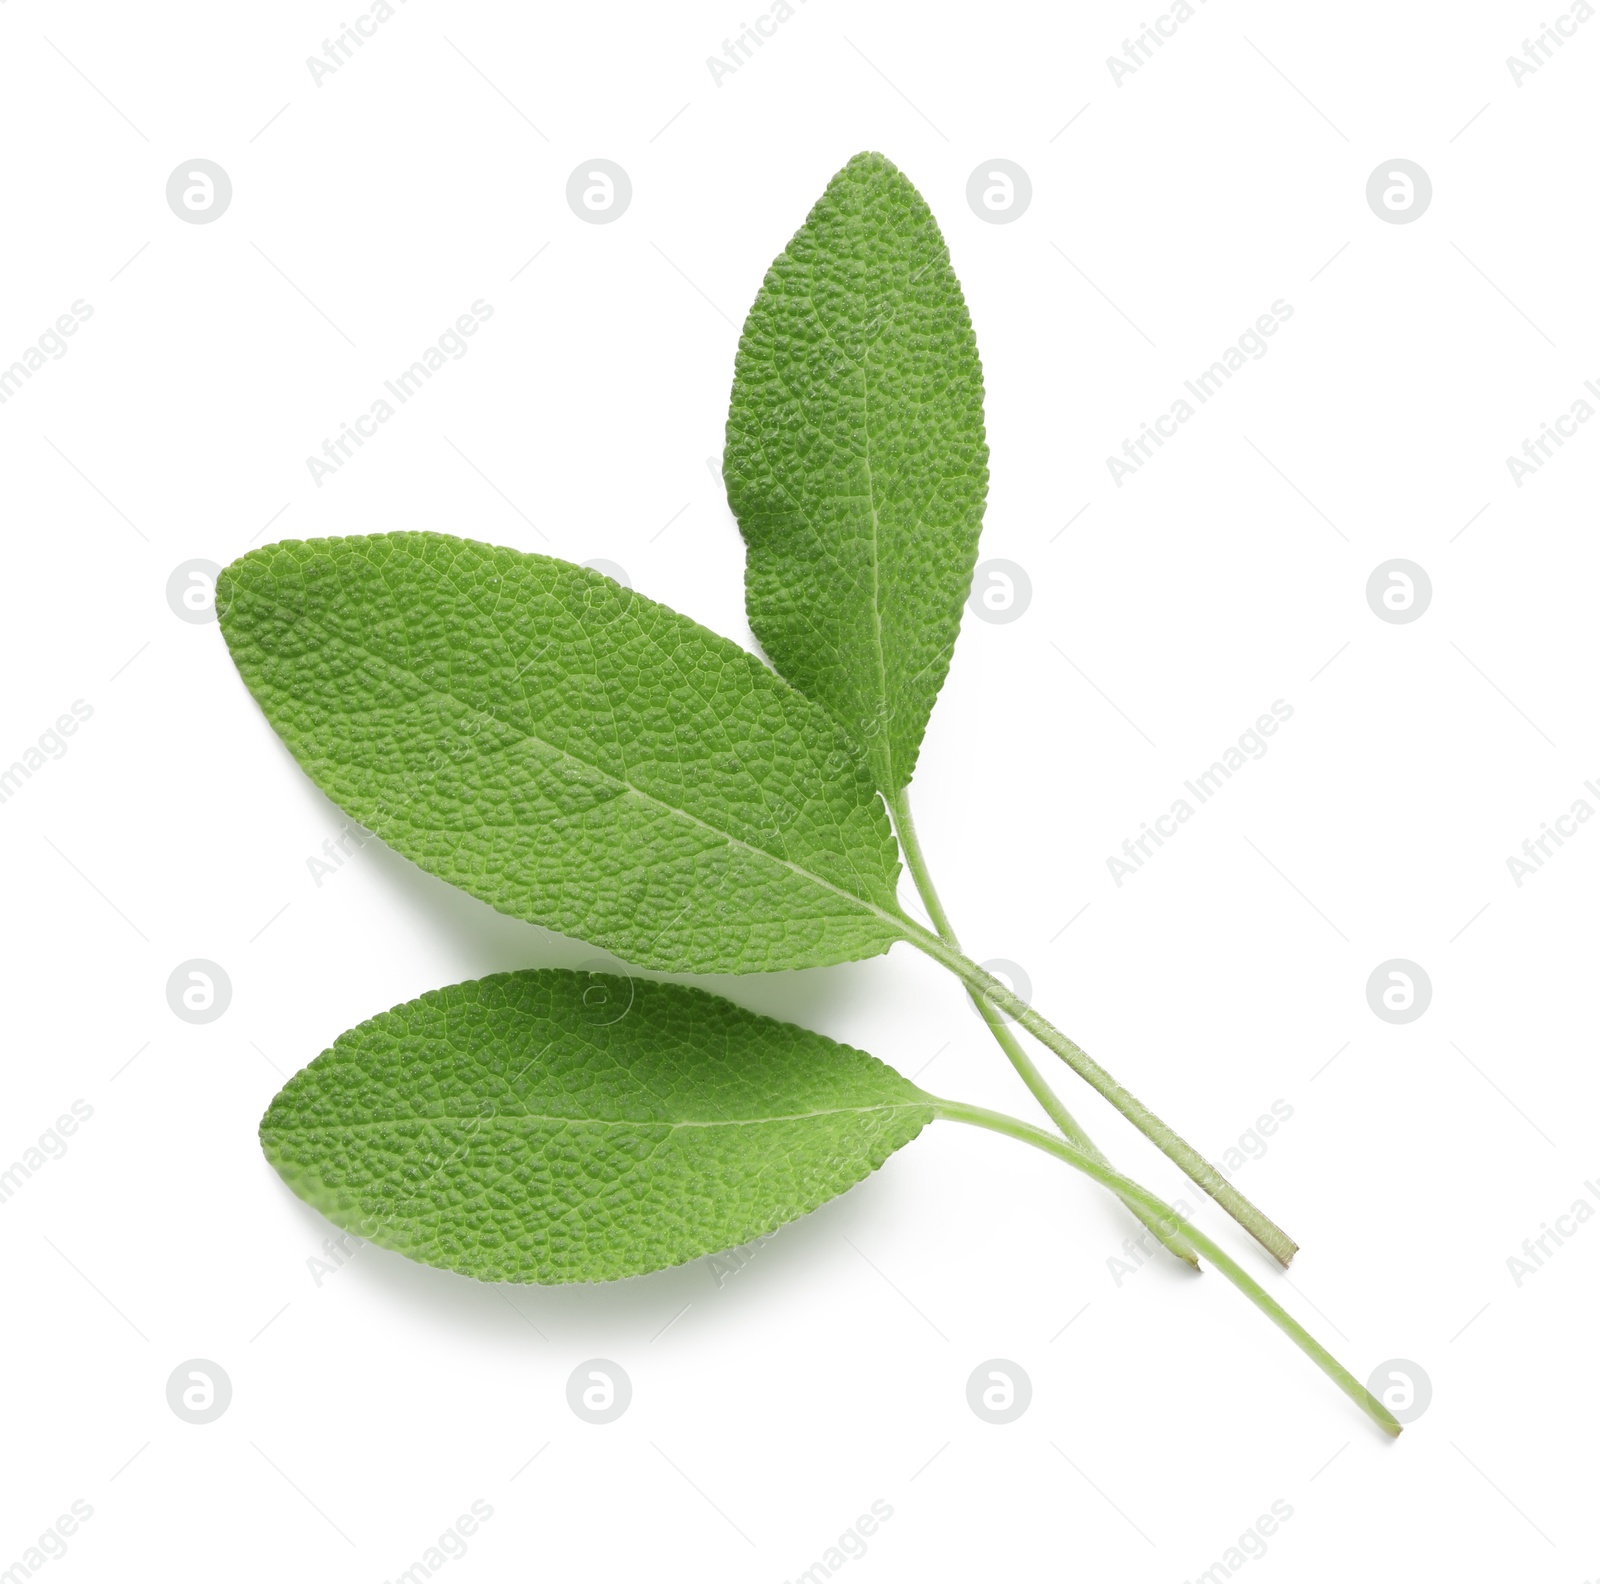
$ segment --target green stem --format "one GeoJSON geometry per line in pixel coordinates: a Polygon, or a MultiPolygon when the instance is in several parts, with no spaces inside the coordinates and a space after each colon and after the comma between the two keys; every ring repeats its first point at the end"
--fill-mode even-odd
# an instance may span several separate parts
{"type": "Polygon", "coordinates": [[[969,988],[1009,1015],[1082,1077],[1160,1149],[1285,1267],[1289,1265],[1299,1245],[1235,1188],[1205,1158],[1109,1074],[1082,1049],[1005,985],[937,934],[904,914],[901,928],[905,939],[963,980],[969,988]]]}
{"type": "Polygon", "coordinates": [[[1060,1159],[1117,1193],[1126,1202],[1136,1202],[1158,1217],[1179,1227],[1194,1247],[1307,1354],[1338,1387],[1391,1436],[1399,1436],[1402,1427],[1391,1412],[1223,1250],[1201,1231],[1147,1190],[1067,1142],[1024,1121],[978,1107],[935,1098],[936,1116],[986,1129],[1025,1142],[1060,1159]]]}
{"type": "MultiPolygon", "coordinates": [[[[1049,1085],[995,1006],[969,986],[969,999],[1031,1093],[1065,1137],[1087,1155],[1110,1169],[1110,1163],[1049,1085]]],[[[888,802],[893,822],[914,884],[941,938],[957,951],[961,947],[934,884],[918,838],[905,788],[888,802]]],[[[1198,1269],[1198,1257],[1172,1225],[1132,1199],[1123,1202],[1172,1254],[1198,1269]]]]}

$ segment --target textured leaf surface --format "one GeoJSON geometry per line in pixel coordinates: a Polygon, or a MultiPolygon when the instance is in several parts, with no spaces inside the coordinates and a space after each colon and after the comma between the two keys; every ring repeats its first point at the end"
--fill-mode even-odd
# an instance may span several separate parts
{"type": "Polygon", "coordinates": [[[937,223],[913,186],[885,157],[859,154],[838,175],[770,270],[745,324],[737,359],[723,467],[729,500],[747,545],[747,606],[752,629],[779,672],[826,706],[865,749],[879,787],[889,796],[909,783],[934,700],[946,674],[972,577],[987,485],[981,366],[967,310],[937,223]]]}
{"type": "Polygon", "coordinates": [[[930,1098],[874,1057],[804,1029],[763,1017],[695,988],[564,970],[507,973],[433,992],[360,1024],[288,1082],[262,1119],[265,1155],[294,1191],[342,1227],[415,1259],[487,1280],[574,1282],[633,1276],[745,1243],[817,1207],[869,1174],[932,1119],[930,1098]]]}
{"type": "Polygon", "coordinates": [[[250,553],[223,571],[217,586],[222,630],[244,680],[305,771],[341,807],[414,862],[505,912],[608,947],[625,959],[660,970],[737,972],[805,967],[876,955],[896,939],[898,851],[864,764],[826,713],[733,643],[592,571],[559,561],[433,533],[285,542],[250,553]]]}

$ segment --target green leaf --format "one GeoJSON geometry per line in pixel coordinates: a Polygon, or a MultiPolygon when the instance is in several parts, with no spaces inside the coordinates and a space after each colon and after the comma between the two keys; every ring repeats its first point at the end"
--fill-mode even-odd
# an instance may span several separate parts
{"type": "Polygon", "coordinates": [[[913,185],[883,155],[863,152],[841,170],[768,273],[744,326],[736,366],[723,467],[728,497],[747,545],[746,603],[752,629],[779,672],[828,709],[863,747],[880,790],[889,798],[909,784],[932,706],[946,674],[972,577],[987,486],[981,366],[967,309],[936,221],[913,185]]]}
{"type": "Polygon", "coordinates": [[[667,971],[740,972],[809,967],[879,954],[903,933],[895,893],[899,862],[891,831],[864,764],[827,714],[730,641],[594,572],[564,562],[435,534],[395,534],[286,543],[251,552],[221,573],[216,594],[223,632],[244,681],[308,775],[342,808],[414,862],[507,913],[604,946],[631,962],[667,971]]]}
{"type": "Polygon", "coordinates": [[[287,1083],[264,1115],[260,1135],[267,1158],[293,1190],[339,1226],[417,1260],[490,1281],[597,1282],[644,1273],[746,1243],[810,1211],[860,1181],[933,1119],[933,1099],[868,1054],[687,986],[557,969],[502,974],[432,992],[358,1025],[287,1083]]]}

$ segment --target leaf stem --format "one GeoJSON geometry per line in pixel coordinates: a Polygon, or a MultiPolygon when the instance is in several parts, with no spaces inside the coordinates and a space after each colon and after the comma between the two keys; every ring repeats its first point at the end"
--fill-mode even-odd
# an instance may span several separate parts
{"type": "MultiPolygon", "coordinates": [[[[999,1012],[988,999],[968,985],[967,992],[978,1013],[1019,1076],[1060,1132],[1083,1152],[1110,1169],[1110,1163],[1052,1089],[999,1012]]],[[[897,836],[917,890],[940,937],[958,952],[961,947],[935,886],[918,838],[906,788],[902,788],[888,803],[897,836]]],[[[1199,1257],[1164,1216],[1155,1215],[1133,1199],[1123,1202],[1172,1254],[1197,1269],[1199,1257]]]]}
{"type": "Polygon", "coordinates": [[[1205,1158],[1070,1039],[1005,985],[937,934],[906,915],[902,925],[904,938],[962,979],[968,986],[1010,1016],[1081,1076],[1161,1150],[1284,1266],[1288,1267],[1299,1245],[1227,1181],[1205,1158]]]}
{"type": "Polygon", "coordinates": [[[937,1116],[983,1128],[1025,1142],[1062,1160],[1117,1193],[1126,1202],[1137,1202],[1157,1217],[1180,1228],[1190,1243],[1327,1374],[1341,1389],[1390,1436],[1399,1436],[1402,1427],[1391,1412],[1294,1318],[1212,1240],[1148,1190],[1064,1140],[1017,1118],[932,1096],[937,1116]]]}

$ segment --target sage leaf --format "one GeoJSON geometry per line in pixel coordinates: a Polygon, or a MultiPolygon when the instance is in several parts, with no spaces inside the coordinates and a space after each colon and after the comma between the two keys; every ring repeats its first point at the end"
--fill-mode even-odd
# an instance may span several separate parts
{"type": "Polygon", "coordinates": [[[833,1199],[874,1170],[932,1120],[935,1101],[881,1062],[813,1032],[756,1014],[698,988],[546,968],[506,973],[425,994],[349,1030],[283,1087],[260,1123],[263,1151],[294,1192],[342,1228],[422,1262],[490,1281],[592,1282],[642,1274],[749,1242],[833,1199]]]}
{"type": "Polygon", "coordinates": [[[831,712],[863,747],[880,790],[891,800],[911,779],[929,715],[947,672],[975,562],[988,479],[981,366],[969,315],[940,230],[914,185],[881,154],[863,152],[841,170],[769,271],[746,321],[737,356],[723,464],[728,498],[747,547],[746,596],[751,629],[780,673],[831,712]]]}
{"type": "Polygon", "coordinates": [[[397,534],[284,543],[253,551],[222,571],[216,589],[221,628],[242,678],[304,770],[341,808],[415,863],[509,914],[606,947],[630,962],[667,971],[736,972],[800,968],[878,955],[904,933],[894,893],[900,864],[887,817],[860,757],[827,714],[734,643],[596,573],[561,561],[438,534],[397,534]]]}

